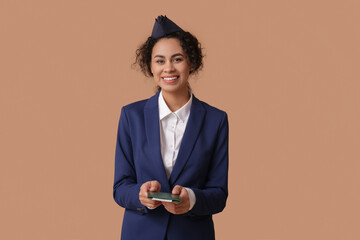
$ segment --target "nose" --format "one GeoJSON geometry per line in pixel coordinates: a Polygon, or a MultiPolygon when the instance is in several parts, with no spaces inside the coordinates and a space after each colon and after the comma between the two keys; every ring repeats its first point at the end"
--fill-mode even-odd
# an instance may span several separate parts
{"type": "Polygon", "coordinates": [[[174,71],[175,67],[174,69],[174,65],[172,61],[167,61],[165,64],[164,68],[164,72],[170,72],[174,71]]]}

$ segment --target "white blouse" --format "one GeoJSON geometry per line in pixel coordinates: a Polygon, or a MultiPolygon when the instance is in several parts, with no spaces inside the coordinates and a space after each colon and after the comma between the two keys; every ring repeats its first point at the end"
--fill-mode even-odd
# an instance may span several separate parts
{"type": "MultiPolygon", "coordinates": [[[[169,179],[177,158],[181,143],[189,117],[193,96],[190,92],[190,99],[186,104],[176,111],[172,112],[167,105],[163,97],[162,92],[160,92],[158,100],[159,112],[160,130],[161,152],[163,162],[168,179],[169,179]]],[[[186,188],[188,193],[190,202],[190,206],[189,210],[191,210],[196,202],[196,198],[194,192],[190,188],[186,188]]]]}

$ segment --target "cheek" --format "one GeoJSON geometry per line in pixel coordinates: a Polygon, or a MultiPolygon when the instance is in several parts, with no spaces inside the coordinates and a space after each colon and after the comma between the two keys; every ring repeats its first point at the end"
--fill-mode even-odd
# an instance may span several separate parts
{"type": "Polygon", "coordinates": [[[189,73],[190,73],[191,69],[191,67],[189,63],[185,64],[183,67],[183,71],[189,73]]]}
{"type": "Polygon", "coordinates": [[[155,75],[159,75],[161,71],[161,68],[160,68],[156,66],[150,66],[151,71],[155,77],[155,75]]]}
{"type": "Polygon", "coordinates": [[[191,69],[187,66],[184,66],[182,70],[185,74],[190,74],[191,69]]]}

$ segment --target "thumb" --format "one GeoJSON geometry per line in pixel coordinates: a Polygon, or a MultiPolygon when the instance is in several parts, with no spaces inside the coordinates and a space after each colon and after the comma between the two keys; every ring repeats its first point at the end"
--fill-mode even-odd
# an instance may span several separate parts
{"type": "Polygon", "coordinates": [[[141,186],[141,190],[146,192],[149,191],[149,190],[151,186],[150,182],[146,182],[141,186]]]}
{"type": "Polygon", "coordinates": [[[180,194],[183,187],[179,185],[177,185],[173,188],[172,193],[173,194],[180,194]]]}
{"type": "Polygon", "coordinates": [[[152,191],[157,192],[161,190],[161,186],[159,182],[155,180],[153,181],[151,181],[150,184],[151,184],[150,191],[152,191]]]}

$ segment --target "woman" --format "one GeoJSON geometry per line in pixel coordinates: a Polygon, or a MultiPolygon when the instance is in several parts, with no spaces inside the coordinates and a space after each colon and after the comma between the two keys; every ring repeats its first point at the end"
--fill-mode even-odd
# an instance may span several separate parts
{"type": "Polygon", "coordinates": [[[122,108],[118,129],[115,159],[115,172],[113,193],[114,199],[119,205],[125,208],[122,231],[122,239],[181,240],[187,239],[206,240],[215,238],[212,215],[222,211],[225,206],[228,193],[227,183],[228,175],[228,122],[226,113],[207,104],[197,99],[191,92],[188,81],[190,76],[201,70],[203,57],[200,45],[196,38],[188,32],[184,31],[165,16],[159,16],[156,20],[151,37],[138,49],[136,61],[145,74],[152,77],[160,90],[151,98],[130,104],[122,108]],[[161,192],[179,194],[181,203],[157,201],[148,198],[148,192],[161,192]]]}

